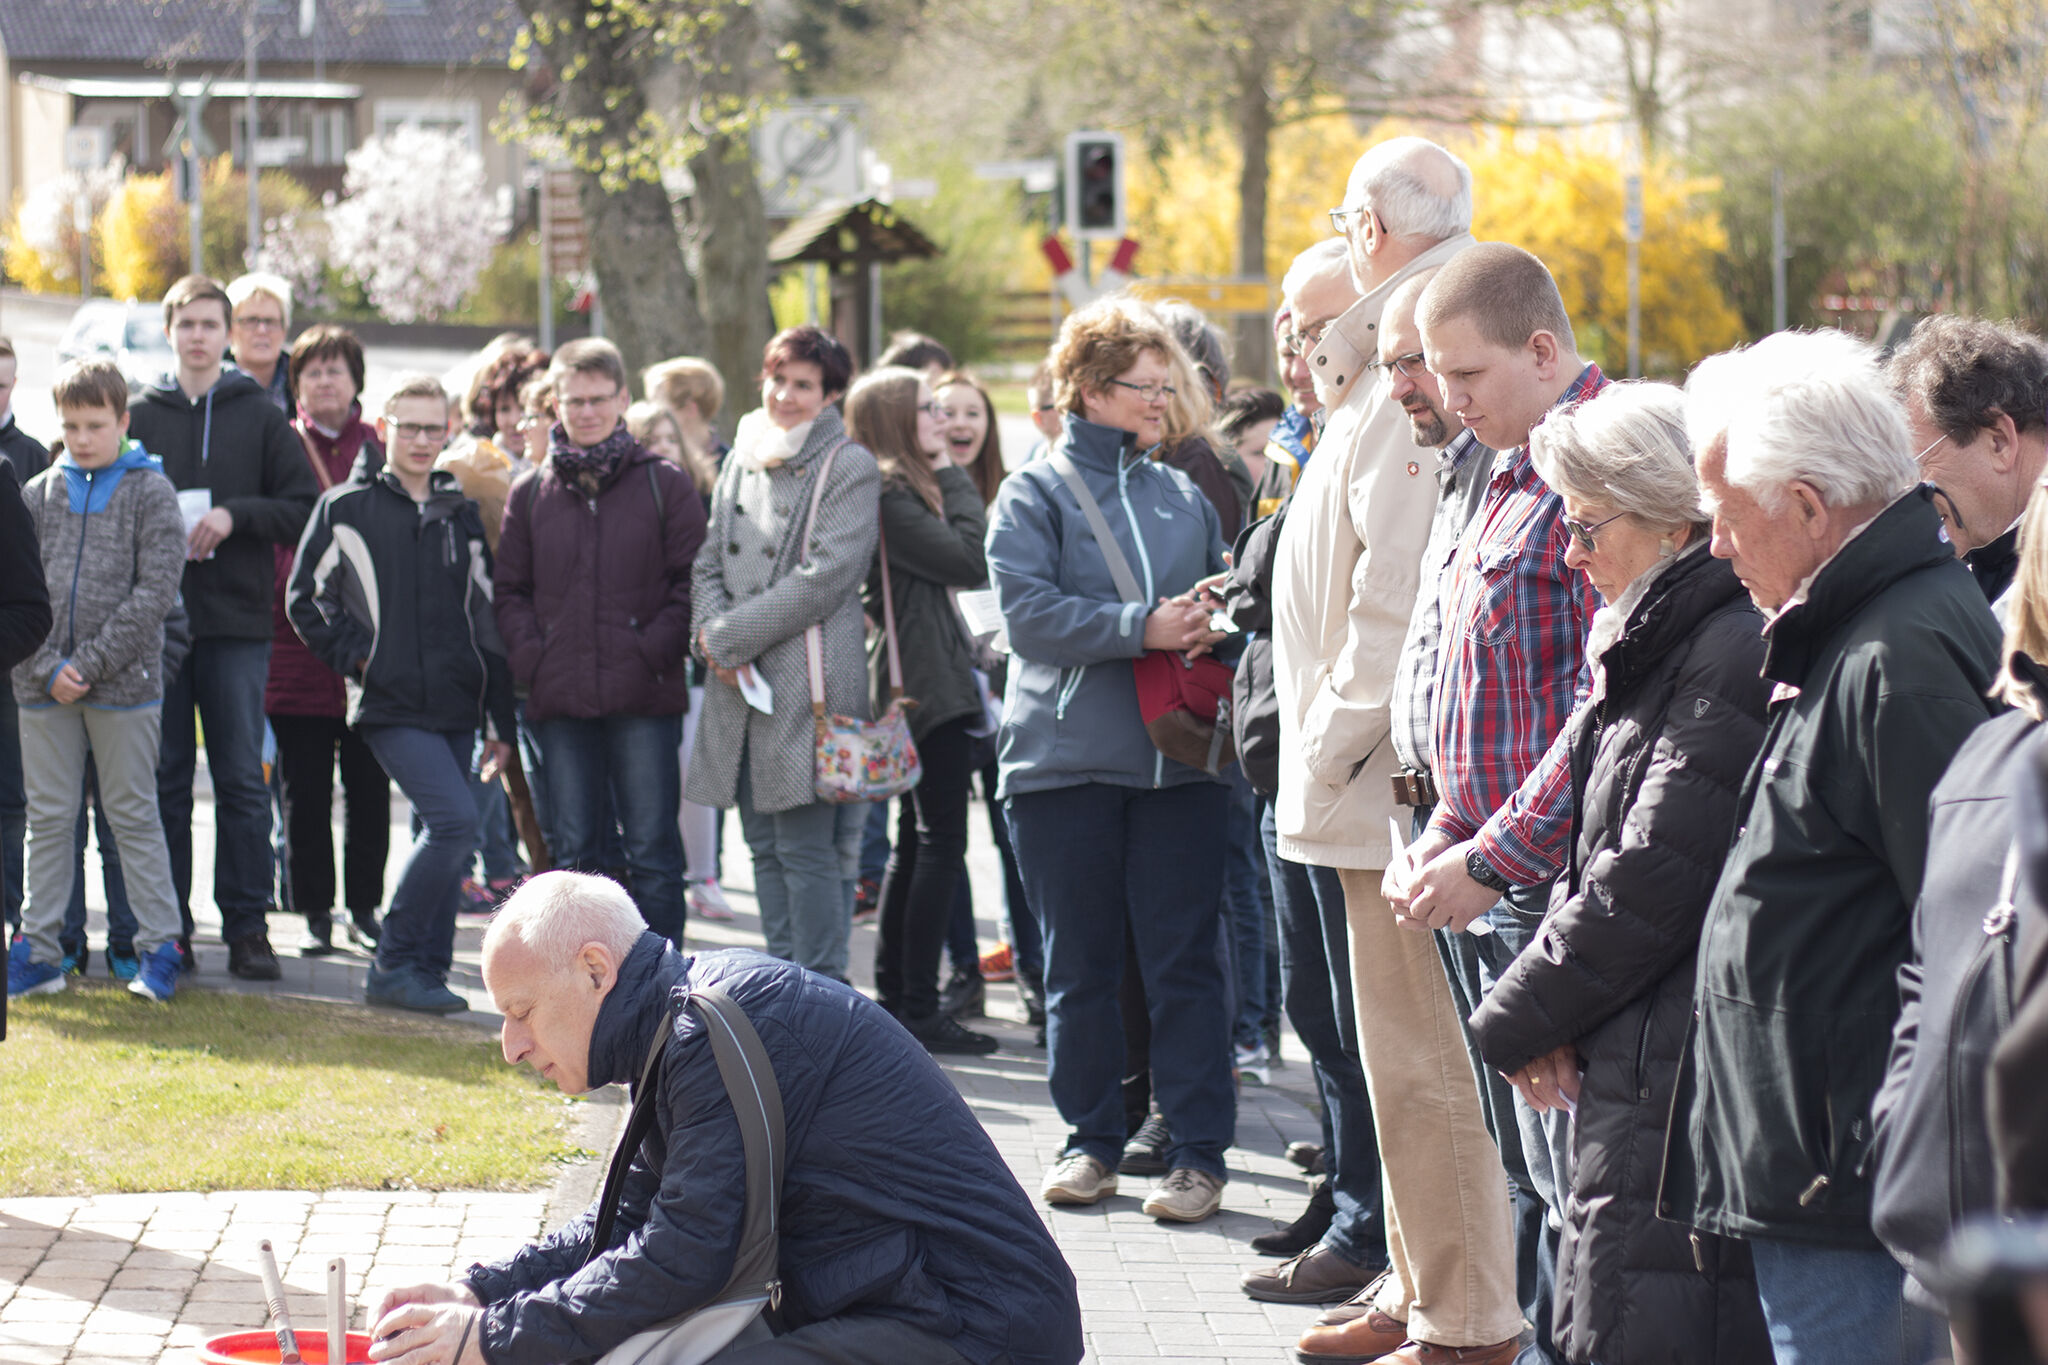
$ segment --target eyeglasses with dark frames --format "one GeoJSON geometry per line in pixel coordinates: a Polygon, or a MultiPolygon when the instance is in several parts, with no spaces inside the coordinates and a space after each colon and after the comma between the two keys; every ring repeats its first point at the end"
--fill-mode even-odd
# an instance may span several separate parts
{"type": "Polygon", "coordinates": [[[1111,379],[1111,383],[1137,393],[1145,402],[1154,402],[1173,399],[1177,395],[1177,389],[1171,385],[1161,382],[1142,385],[1118,379],[1111,379]]]}
{"type": "Polygon", "coordinates": [[[1624,511],[1589,525],[1571,518],[1565,518],[1563,524],[1570,539],[1578,541],[1589,553],[1597,550],[1596,533],[1603,527],[1630,514],[1624,511]]]}
{"type": "Polygon", "coordinates": [[[1430,376],[1422,350],[1396,356],[1388,361],[1370,362],[1374,368],[1390,375],[1395,371],[1412,381],[1419,382],[1430,376]]]}

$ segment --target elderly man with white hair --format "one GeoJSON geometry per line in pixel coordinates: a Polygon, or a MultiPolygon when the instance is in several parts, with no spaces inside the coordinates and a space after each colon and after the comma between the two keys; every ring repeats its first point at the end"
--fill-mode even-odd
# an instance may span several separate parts
{"type": "Polygon", "coordinates": [[[726,1365],[832,1361],[879,1365],[1074,1365],[1083,1349],[1075,1280],[1032,1206],[949,1079],[899,1024],[848,986],[744,949],[686,956],[646,927],[631,897],[606,878],[556,871],[528,881],[492,922],[483,947],[484,980],[503,1017],[503,1053],[576,1095],[613,1082],[634,1082],[634,1113],[605,1195],[569,1225],[494,1265],[473,1265],[460,1282],[395,1289],[379,1304],[371,1359],[396,1365],[555,1365],[598,1357],[747,1288],[768,1291],[770,1311],[712,1358],[726,1365]]]}
{"type": "Polygon", "coordinates": [[[1904,412],[1869,346],[1838,332],[1786,333],[1701,363],[1687,385],[1686,422],[1713,528],[1712,553],[1727,559],[1768,621],[1764,676],[1773,686],[1764,745],[1742,788],[1734,837],[1703,923],[1690,1043],[1680,1060],[1658,1214],[1749,1243],[1777,1365],[1903,1365],[1924,1359],[1929,1326],[1902,1299],[1903,1274],[1871,1231],[1871,1111],[1900,1007],[1895,972],[1911,951],[1911,914],[1927,851],[1929,795],[1960,744],[1991,713],[1987,693],[1998,668],[1999,634],[1983,596],[1946,541],[1930,491],[1920,485],[1904,412]]]}

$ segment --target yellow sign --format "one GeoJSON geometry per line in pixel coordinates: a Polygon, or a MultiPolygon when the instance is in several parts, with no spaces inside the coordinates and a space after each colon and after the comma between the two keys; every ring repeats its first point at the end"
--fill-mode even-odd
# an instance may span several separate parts
{"type": "Polygon", "coordinates": [[[1182,300],[1206,313],[1221,314],[1266,314],[1276,306],[1268,284],[1262,280],[1179,278],[1162,277],[1134,280],[1128,291],[1141,299],[1154,302],[1172,299],[1182,300]]]}

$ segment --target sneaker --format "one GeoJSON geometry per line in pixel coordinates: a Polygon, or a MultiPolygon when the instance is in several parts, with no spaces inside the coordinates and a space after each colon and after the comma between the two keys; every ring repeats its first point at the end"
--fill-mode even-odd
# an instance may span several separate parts
{"type": "MultiPolygon", "coordinates": [[[[109,947],[105,954],[106,964],[110,975],[118,982],[132,982],[140,974],[141,960],[131,948],[125,951],[109,947]]],[[[182,949],[174,942],[171,946],[175,954],[178,967],[183,970],[182,949]]]]}
{"type": "Polygon", "coordinates": [[[904,1020],[905,1028],[932,1054],[988,1055],[1001,1046],[995,1037],[966,1029],[952,1016],[939,1012],[922,1019],[904,1020]]]}
{"type": "Polygon", "coordinates": [[[1255,1045],[1237,1045],[1234,1050],[1234,1068],[1241,1082],[1265,1086],[1270,1085],[1270,1072],[1271,1056],[1263,1041],[1255,1045]]]}
{"type": "Polygon", "coordinates": [[[714,877],[688,884],[688,909],[691,914],[710,922],[729,922],[735,919],[735,913],[723,893],[719,883],[714,877]]]}
{"type": "Polygon", "coordinates": [[[229,943],[229,974],[240,979],[255,981],[276,981],[281,979],[281,967],[265,932],[260,931],[236,938],[229,943]]]}
{"type": "Polygon", "coordinates": [[[1141,1205],[1145,1214],[1159,1220],[1192,1223],[1207,1219],[1220,1208],[1223,1181],[1213,1175],[1190,1167],[1179,1167],[1172,1170],[1141,1205]]]}
{"type": "Polygon", "coordinates": [[[367,952],[374,952],[381,934],[381,927],[374,909],[360,911],[351,910],[349,919],[345,926],[347,937],[352,946],[367,952]]]}
{"type": "Polygon", "coordinates": [[[878,878],[863,876],[857,879],[855,906],[851,921],[856,925],[870,923],[878,919],[880,886],[878,878]]]}
{"type": "Polygon", "coordinates": [[[496,912],[496,901],[487,887],[469,878],[464,878],[459,888],[458,914],[466,916],[488,916],[496,912]]]}
{"type": "Polygon", "coordinates": [[[393,1007],[416,1012],[448,1015],[463,1012],[469,1008],[467,1001],[440,981],[410,967],[386,972],[373,966],[369,972],[365,995],[366,1003],[393,1007]]]}
{"type": "Polygon", "coordinates": [[[1091,1205],[1108,1196],[1116,1194],[1118,1187],[1117,1174],[1093,1157],[1075,1149],[1064,1154],[1047,1174],[1041,1188],[1041,1195],[1046,1203],[1054,1205],[1091,1205]]]}
{"type": "Polygon", "coordinates": [[[1013,948],[1007,943],[1003,943],[993,952],[983,955],[980,959],[980,972],[985,982],[1009,982],[1015,979],[1013,948]]]}
{"type": "Polygon", "coordinates": [[[64,976],[82,978],[85,974],[86,955],[67,951],[63,955],[60,962],[60,970],[64,976]]]}
{"type": "Polygon", "coordinates": [[[1165,1175],[1169,1169],[1165,1155],[1172,1142],[1170,1130],[1162,1115],[1154,1109],[1147,1117],[1139,1129],[1126,1143],[1118,1167],[1119,1173],[1137,1175],[1165,1175]]]}
{"type": "Polygon", "coordinates": [[[180,956],[175,942],[168,942],[160,945],[140,961],[140,971],[128,984],[129,991],[140,997],[160,1002],[169,1001],[174,995],[180,970],[180,956]]]}
{"type": "Polygon", "coordinates": [[[941,992],[939,1012],[954,1016],[985,1017],[986,993],[985,980],[978,974],[970,974],[963,969],[956,971],[941,992]]]}
{"type": "Polygon", "coordinates": [[[62,992],[68,985],[67,979],[58,966],[31,960],[29,944],[25,938],[17,938],[10,947],[8,957],[8,997],[13,998],[30,995],[62,992]]]}

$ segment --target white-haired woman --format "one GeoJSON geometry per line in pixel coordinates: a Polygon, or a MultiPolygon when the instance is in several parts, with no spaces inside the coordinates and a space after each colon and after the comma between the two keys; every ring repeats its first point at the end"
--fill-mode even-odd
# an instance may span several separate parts
{"type": "Polygon", "coordinates": [[[1592,626],[1593,694],[1569,722],[1576,843],[1535,942],[1515,960],[1470,1020],[1479,1051],[1539,1110],[1575,1105],[1573,1182],[1565,1206],[1552,1337],[1569,1360],[1614,1365],[1677,1359],[1738,1363],[1771,1355],[1748,1256],[1741,1244],[1658,1221],[1656,1207],[1665,1126],[1691,1002],[1696,944],[1736,813],[1739,788],[1763,737],[1762,621],[1728,562],[1713,557],[1683,422],[1683,394],[1667,384],[1627,383],[1545,419],[1531,435],[1533,463],[1565,504],[1569,564],[1584,573],[1606,604],[1592,626]]]}

